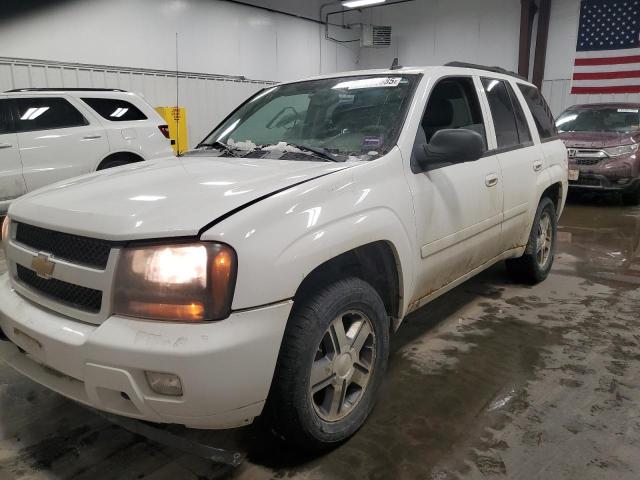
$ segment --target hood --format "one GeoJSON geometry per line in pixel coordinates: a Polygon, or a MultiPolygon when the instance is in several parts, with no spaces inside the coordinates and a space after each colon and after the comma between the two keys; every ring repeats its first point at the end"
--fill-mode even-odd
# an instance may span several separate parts
{"type": "Polygon", "coordinates": [[[206,225],[231,211],[257,199],[286,188],[355,165],[304,161],[254,160],[213,157],[180,157],[182,158],[144,162],[80,177],[53,185],[24,196],[12,204],[9,213],[13,219],[45,228],[115,241],[186,236],[194,236],[206,225]]]}
{"type": "Polygon", "coordinates": [[[601,131],[585,132],[582,131],[578,132],[563,132],[558,134],[568,148],[603,148],[635,143],[640,136],[640,132],[636,131],[632,132],[613,132],[601,131]]]}

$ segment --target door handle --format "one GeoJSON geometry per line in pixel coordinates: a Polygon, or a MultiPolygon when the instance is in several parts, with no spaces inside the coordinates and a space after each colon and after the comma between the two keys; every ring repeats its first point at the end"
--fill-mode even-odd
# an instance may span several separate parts
{"type": "Polygon", "coordinates": [[[0,143],[0,149],[11,148],[12,146],[12,144],[4,143],[0,143]]]}
{"type": "Polygon", "coordinates": [[[88,136],[84,136],[83,139],[88,139],[86,140],[93,139],[97,139],[101,138],[101,135],[86,135],[88,136]]]}
{"type": "Polygon", "coordinates": [[[485,178],[485,183],[487,187],[492,187],[496,185],[497,185],[499,178],[498,180],[498,175],[494,173],[490,173],[492,174],[488,174],[485,178]]]}
{"type": "Polygon", "coordinates": [[[536,172],[538,172],[542,170],[543,166],[543,161],[539,160],[533,162],[533,170],[536,172]]]}

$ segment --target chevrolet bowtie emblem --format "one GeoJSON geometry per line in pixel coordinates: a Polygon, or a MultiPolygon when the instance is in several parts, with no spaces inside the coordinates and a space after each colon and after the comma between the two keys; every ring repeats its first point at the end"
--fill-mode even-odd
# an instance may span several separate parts
{"type": "Polygon", "coordinates": [[[53,273],[55,269],[56,264],[51,261],[50,255],[44,253],[40,253],[35,257],[33,259],[31,265],[32,269],[34,270],[38,277],[45,279],[49,279],[53,273]]]}

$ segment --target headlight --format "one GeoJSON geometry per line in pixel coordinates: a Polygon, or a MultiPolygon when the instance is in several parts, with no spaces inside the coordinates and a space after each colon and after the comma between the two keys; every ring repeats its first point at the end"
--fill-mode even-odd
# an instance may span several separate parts
{"type": "Polygon", "coordinates": [[[3,246],[7,240],[8,242],[10,225],[10,220],[8,216],[6,216],[3,221],[0,240],[2,240],[2,244],[3,246]]]}
{"type": "Polygon", "coordinates": [[[625,155],[629,155],[635,153],[638,149],[638,144],[628,144],[630,145],[625,145],[607,148],[602,149],[611,157],[615,157],[625,155]]]}
{"type": "Polygon", "coordinates": [[[121,315],[158,320],[193,322],[224,319],[230,314],[231,304],[235,283],[237,264],[235,252],[228,245],[202,242],[171,245],[153,245],[127,248],[123,250],[116,275],[114,306],[114,312],[121,315]]]}

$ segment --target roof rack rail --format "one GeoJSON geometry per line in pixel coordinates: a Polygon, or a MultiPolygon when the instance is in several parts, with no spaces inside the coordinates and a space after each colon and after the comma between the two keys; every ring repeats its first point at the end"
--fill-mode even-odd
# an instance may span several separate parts
{"type": "Polygon", "coordinates": [[[500,67],[494,66],[488,66],[470,63],[456,61],[445,63],[445,66],[454,67],[469,68],[488,71],[516,77],[524,80],[528,80],[525,77],[515,72],[504,69],[500,67]]]}
{"type": "Polygon", "coordinates": [[[41,92],[64,91],[98,91],[121,92],[126,92],[126,90],[119,89],[113,88],[64,88],[66,87],[54,88],[49,87],[47,88],[21,88],[8,90],[3,93],[29,92],[41,92]]]}

